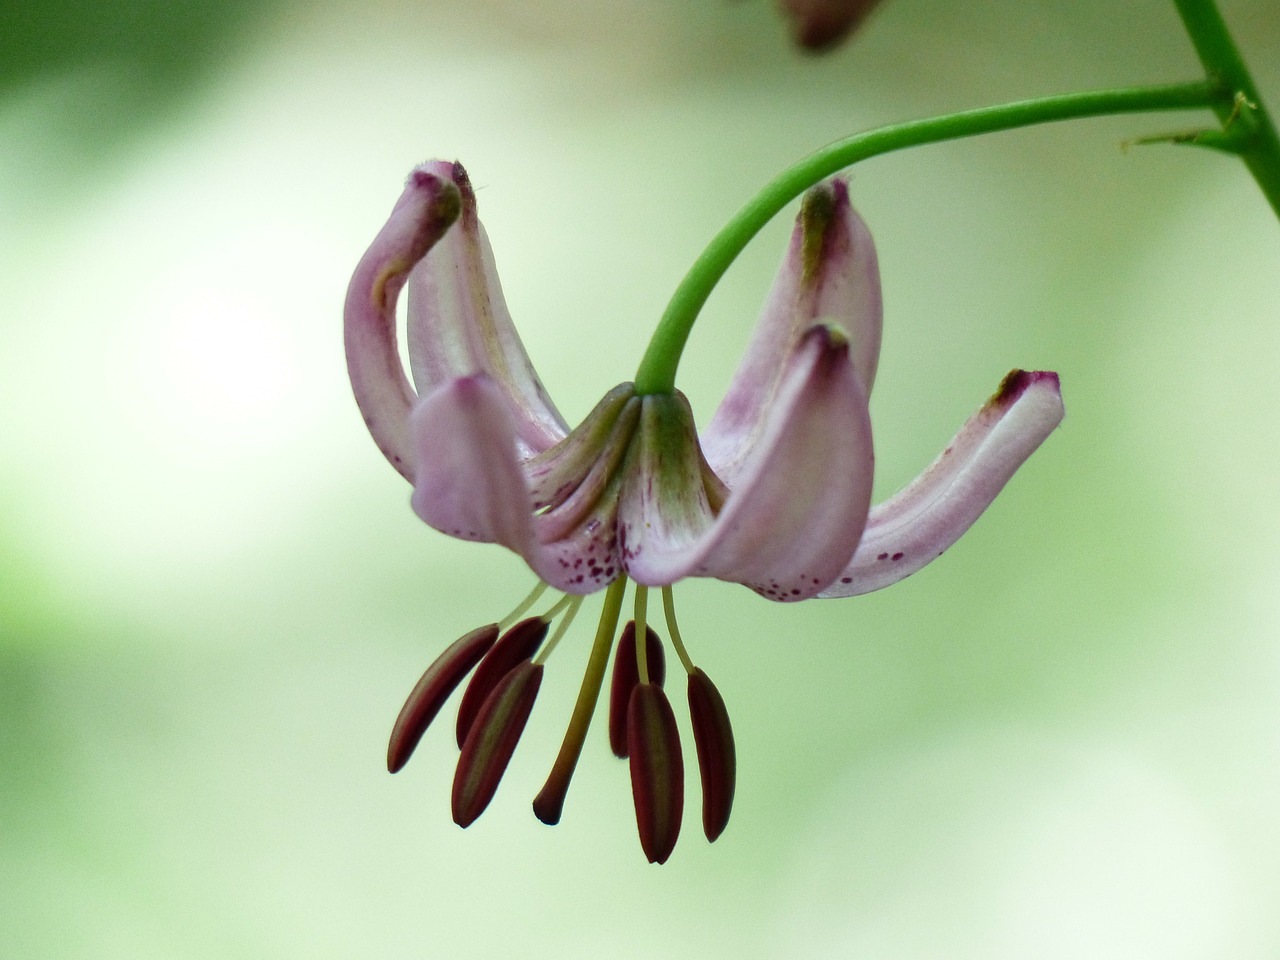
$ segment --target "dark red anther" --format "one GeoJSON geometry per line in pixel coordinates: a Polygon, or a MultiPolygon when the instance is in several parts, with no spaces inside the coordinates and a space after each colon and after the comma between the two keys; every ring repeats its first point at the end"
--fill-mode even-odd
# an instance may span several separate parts
{"type": "Polygon", "coordinates": [[[464,692],[457,718],[456,735],[459,748],[463,745],[481,707],[494,688],[520,661],[532,658],[546,636],[549,624],[540,617],[532,617],[519,622],[506,631],[481,661],[464,692]]]}
{"type": "Polygon", "coordinates": [[[650,863],[663,863],[669,858],[679,834],[683,809],[683,764],[678,731],[672,709],[664,692],[656,683],[636,685],[632,693],[628,710],[627,728],[633,798],[642,847],[650,863]]]}
{"type": "Polygon", "coordinates": [[[531,712],[542,679],[543,667],[524,659],[503,677],[483,703],[462,748],[453,784],[452,811],[455,822],[462,827],[469,826],[484,810],[492,799],[531,712]]]}
{"type": "Polygon", "coordinates": [[[498,639],[499,632],[497,624],[490,624],[473,630],[448,647],[427,669],[413,689],[395,721],[389,744],[387,762],[389,771],[394,774],[406,764],[427,728],[445,701],[462,680],[475,666],[498,639]]]}
{"type": "MultiPolygon", "coordinates": [[[[639,681],[636,647],[635,622],[631,621],[625,627],[617,645],[611,682],[608,722],[610,746],[617,758],[628,757],[627,736],[627,714],[632,693],[639,681]]],[[[647,627],[645,650],[650,681],[661,687],[665,678],[665,658],[661,642],[652,628],[647,627]]]]}
{"type": "Polygon", "coordinates": [[[730,816],[735,789],[736,771],[736,751],[728,714],[720,693],[700,668],[696,668],[688,677],[688,700],[703,792],[703,827],[708,840],[714,842],[723,831],[730,816]]]}

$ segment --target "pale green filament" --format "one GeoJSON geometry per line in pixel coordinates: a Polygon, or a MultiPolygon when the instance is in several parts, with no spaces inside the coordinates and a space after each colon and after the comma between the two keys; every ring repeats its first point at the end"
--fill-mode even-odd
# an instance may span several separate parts
{"type": "Polygon", "coordinates": [[[577,595],[567,595],[542,616],[544,620],[549,621],[563,609],[564,615],[550,639],[537,656],[534,662],[540,665],[545,663],[574,620],[585,598],[577,595]]]}
{"type": "Polygon", "coordinates": [[[523,601],[506,617],[498,623],[499,630],[505,630],[522,617],[537,601],[548,588],[548,583],[539,581],[523,601]]]}
{"type": "Polygon", "coordinates": [[[672,587],[668,585],[662,588],[663,603],[666,622],[669,634],[674,647],[687,673],[693,674],[695,667],[684,645],[676,620],[672,587]]]}
{"type": "Polygon", "coordinates": [[[635,590],[635,651],[637,660],[638,680],[641,685],[650,683],[647,661],[647,601],[648,587],[637,584],[635,590]]]}

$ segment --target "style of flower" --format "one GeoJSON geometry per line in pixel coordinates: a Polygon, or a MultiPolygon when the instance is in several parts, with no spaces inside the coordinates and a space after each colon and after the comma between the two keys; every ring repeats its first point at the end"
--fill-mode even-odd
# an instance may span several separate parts
{"type": "Polygon", "coordinates": [[[806,194],[787,253],[742,363],[706,430],[699,435],[688,402],[680,392],[642,394],[629,382],[611,389],[578,427],[570,429],[543,389],[509,317],[470,181],[460,164],[436,161],[415,168],[388,221],[356,269],[346,301],[346,348],[355,396],[372,436],[388,460],[413,484],[412,507],[428,525],[459,539],[503,544],[523,557],[541,582],[512,615],[462,636],[428,668],[397,719],[387,759],[392,772],[401,768],[447,697],[470,674],[455,729],[461,752],[452,795],[454,821],[468,826],[491,800],[535,701],[544,665],[587,594],[605,589],[603,610],[581,690],[559,755],[533,810],[546,823],[557,823],[617,638],[625,584],[635,583],[635,616],[616,643],[609,707],[610,741],[616,755],[629,757],[641,846],[652,862],[666,861],[679,833],[683,801],[683,763],[674,715],[666,696],[661,642],[647,620],[648,588],[662,588],[667,631],[688,678],[688,698],[703,790],[703,831],[713,841],[728,821],[734,791],[735,753],[727,712],[718,690],[690,658],[676,623],[671,585],[689,576],[738,582],[777,602],[857,595],[888,586],[936,559],[969,527],[1064,416],[1056,374],[1014,370],[919,478],[880,505],[870,505],[874,462],[868,402],[880,351],[882,307],[875,245],[839,179],[821,184],[806,194]],[[407,350],[416,393],[401,364],[396,335],[396,302],[408,283],[407,350]],[[524,618],[549,586],[564,595],[542,615],[524,618]]]}

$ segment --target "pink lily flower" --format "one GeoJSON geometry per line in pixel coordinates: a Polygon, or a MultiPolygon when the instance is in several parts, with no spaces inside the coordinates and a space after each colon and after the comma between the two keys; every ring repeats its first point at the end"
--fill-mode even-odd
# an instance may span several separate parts
{"type": "MultiPolygon", "coordinates": [[[[857,595],[888,586],[935,560],[968,529],[1064,416],[1056,373],[1013,371],[919,478],[881,504],[871,506],[874,461],[868,401],[880,352],[882,305],[876,252],[866,225],[851,207],[843,180],[824,182],[806,195],[783,263],[743,360],[722,402],[701,435],[682,393],[640,395],[629,382],[610,390],[581,424],[571,430],[546,393],[511,322],[469,179],[460,164],[436,161],[415,168],[388,221],[356,268],[346,303],[346,347],[354,393],[372,436],[388,460],[413,484],[412,507],[428,525],[459,539],[498,543],[522,555],[539,580],[573,598],[626,582],[663,588],[694,575],[738,582],[775,601],[857,595]],[[396,302],[408,284],[407,347],[416,393],[401,364],[396,337],[396,302]]],[[[529,660],[546,632],[545,625],[520,626],[517,641],[498,640],[497,625],[464,637],[427,671],[397,724],[390,765],[397,770],[448,693],[478,661],[477,691],[468,722],[454,798],[455,819],[469,824],[489,800],[532,706],[545,653],[529,660]],[[499,657],[501,666],[483,667],[485,656],[499,657]]],[[[651,860],[665,860],[679,827],[679,746],[660,683],[648,677],[645,630],[634,628],[626,681],[615,668],[614,747],[629,742],[641,837],[651,860]]],[[[720,696],[683,651],[668,604],[669,625],[688,673],[704,793],[704,826],[712,839],[723,827],[732,797],[732,741],[720,696]]],[[[555,823],[590,713],[570,737],[535,811],[555,823]]]]}
{"type": "Polygon", "coordinates": [[[839,180],[818,186],[807,196],[780,272],[750,345],[722,403],[700,437],[682,394],[638,396],[628,383],[611,390],[577,429],[567,427],[533,369],[508,313],[470,182],[460,165],[434,161],[415,169],[391,216],[355,272],[346,306],[348,360],[355,395],[374,439],[393,465],[414,484],[412,507],[426,523],[456,538],[501,544],[521,554],[541,580],[569,594],[593,593],[624,573],[637,583],[660,587],[694,575],[739,582],[774,600],[851,596],[886,587],[937,559],[969,527],[1064,416],[1056,374],[1014,371],[932,465],[896,496],[872,508],[870,501],[874,462],[867,398],[876,374],[883,320],[877,258],[870,235],[839,180]],[[417,396],[401,368],[395,337],[395,302],[409,280],[408,350],[417,396]]]}

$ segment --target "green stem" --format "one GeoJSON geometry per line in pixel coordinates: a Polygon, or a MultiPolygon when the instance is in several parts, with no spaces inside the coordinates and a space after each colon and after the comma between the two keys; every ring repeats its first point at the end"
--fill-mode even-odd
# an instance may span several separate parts
{"type": "Polygon", "coordinates": [[[1259,92],[1213,0],[1173,0],[1210,80],[1234,94],[1241,93],[1248,103],[1242,108],[1249,113],[1248,118],[1237,118],[1236,111],[1240,108],[1230,100],[1213,104],[1213,108],[1225,128],[1240,119],[1247,119],[1253,126],[1240,155],[1274,210],[1280,217],[1280,137],[1260,98],[1259,92]]]}
{"type": "MultiPolygon", "coordinates": [[[[907,148],[1057,121],[1116,114],[1210,107],[1230,113],[1235,88],[1212,79],[1192,83],[1066,94],[986,107],[949,115],[887,126],[842,139],[809,155],[773,179],[724,226],[693,265],[676,290],[645,352],[634,380],[639,394],[672,393],[677,366],[694,321],[716,283],[754,235],[775,215],[809,187],[863,159],[907,148]]],[[[1184,7],[1202,8],[1205,2],[1177,0],[1184,7]]]]}

